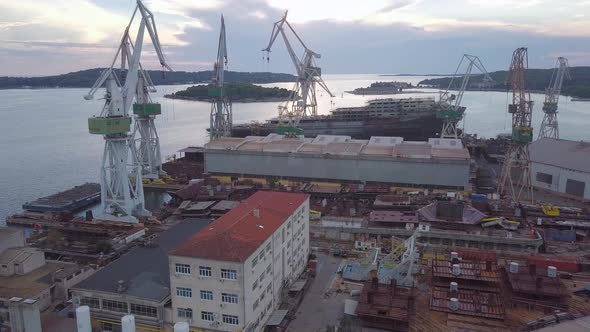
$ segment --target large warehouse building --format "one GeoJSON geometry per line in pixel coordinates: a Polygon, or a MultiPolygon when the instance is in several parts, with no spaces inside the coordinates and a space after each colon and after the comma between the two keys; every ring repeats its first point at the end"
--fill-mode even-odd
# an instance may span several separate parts
{"type": "Polygon", "coordinates": [[[205,171],[213,175],[222,175],[236,177],[278,177],[284,179],[292,179],[318,181],[355,182],[378,182],[404,186],[414,186],[463,190],[469,188],[469,152],[458,139],[431,139],[427,142],[417,142],[405,141],[400,137],[373,137],[369,140],[355,140],[348,136],[319,135],[315,138],[286,138],[282,135],[272,134],[265,137],[253,136],[242,138],[223,138],[212,141],[205,145],[205,171]]]}
{"type": "Polygon", "coordinates": [[[573,141],[560,139],[544,138],[530,144],[530,149],[532,181],[534,186],[539,188],[569,195],[575,197],[586,199],[590,199],[590,143],[586,142],[573,141]]]}

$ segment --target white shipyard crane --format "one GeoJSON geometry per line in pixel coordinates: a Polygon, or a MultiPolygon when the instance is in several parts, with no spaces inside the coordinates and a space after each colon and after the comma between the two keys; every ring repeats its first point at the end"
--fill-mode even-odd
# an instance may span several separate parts
{"type": "Polygon", "coordinates": [[[129,28],[138,9],[142,4],[138,0],[138,5],[124,34],[110,67],[103,71],[101,75],[84,99],[91,100],[102,84],[106,85],[105,103],[99,116],[88,119],[89,133],[103,135],[105,142],[100,178],[101,188],[101,214],[99,219],[137,223],[136,217],[148,216],[151,214],[145,208],[142,179],[141,178],[141,165],[137,159],[137,155],[133,138],[130,134],[131,118],[129,114],[137,88],[140,66],[140,57],[147,20],[142,18],[138,31],[135,45],[132,49],[131,57],[127,60],[125,54],[130,51],[127,46],[129,28]],[[120,84],[113,70],[120,53],[124,62],[129,61],[129,67],[126,73],[124,86],[120,84]]]}
{"type": "Polygon", "coordinates": [[[484,66],[478,57],[473,55],[464,54],[450,82],[448,87],[440,96],[440,105],[441,109],[437,113],[437,118],[444,120],[440,136],[442,138],[459,138],[463,133],[460,136],[457,125],[463,118],[465,110],[465,107],[461,106],[462,99],[465,91],[468,86],[471,76],[472,71],[474,66],[482,72],[483,76],[483,82],[492,83],[493,81],[487,72],[484,66]],[[457,95],[450,93],[453,88],[454,79],[458,76],[459,71],[466,62],[467,66],[462,78],[461,86],[458,91],[457,95]]]}
{"type": "MultiPolygon", "coordinates": [[[[140,62],[139,67],[139,75],[137,80],[136,97],[136,102],[133,106],[133,112],[135,116],[135,123],[133,133],[134,140],[136,147],[137,158],[142,166],[142,176],[145,178],[157,178],[165,173],[162,169],[162,162],[159,139],[154,121],[156,116],[161,114],[161,104],[152,102],[149,94],[157,91],[147,71],[142,68],[140,62]]],[[[171,70],[170,66],[166,63],[160,43],[154,18],[152,13],[145,7],[141,1],[137,1],[137,7],[131,20],[139,10],[161,65],[163,69],[171,70]]],[[[124,37],[124,41],[121,60],[121,70],[125,69],[126,64],[131,65],[127,56],[133,51],[133,45],[128,33],[129,27],[126,31],[127,38],[124,37]]]]}
{"type": "Polygon", "coordinates": [[[571,79],[568,67],[568,60],[563,57],[558,57],[554,71],[548,88],[546,89],[545,98],[543,105],[544,116],[539,133],[539,139],[546,137],[550,138],[559,139],[559,131],[557,117],[558,102],[563,82],[565,78],[571,79]]]}
{"type": "Polygon", "coordinates": [[[223,15],[221,17],[221,26],[218,47],[217,58],[213,70],[214,76],[212,80],[213,87],[209,88],[209,96],[212,97],[210,120],[210,139],[213,140],[222,137],[227,137],[231,136],[232,124],[232,106],[224,88],[224,72],[227,65],[227,53],[225,27],[223,15]]]}
{"type": "Polygon", "coordinates": [[[282,19],[274,23],[273,29],[271,35],[268,45],[263,51],[267,51],[267,60],[269,60],[269,53],[273,45],[279,34],[282,36],[286,47],[297,72],[297,81],[286,104],[279,106],[279,133],[290,135],[301,135],[304,133],[298,127],[300,120],[305,117],[318,115],[317,114],[316,83],[332,97],[334,97],[321,77],[321,68],[316,65],[315,60],[321,58],[321,55],[309,49],[295,31],[287,20],[288,11],[286,11],[282,19]],[[295,37],[304,51],[302,58],[300,59],[295,52],[288,38],[284,27],[288,28],[295,37]]]}

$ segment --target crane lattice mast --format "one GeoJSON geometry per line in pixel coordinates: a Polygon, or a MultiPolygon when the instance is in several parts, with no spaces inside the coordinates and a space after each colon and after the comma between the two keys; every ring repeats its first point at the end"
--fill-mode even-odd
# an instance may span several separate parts
{"type": "Polygon", "coordinates": [[[436,113],[437,118],[444,120],[440,136],[442,138],[458,138],[464,134],[459,132],[457,125],[463,119],[465,108],[461,104],[464,93],[469,84],[472,72],[474,66],[482,72],[483,76],[483,83],[492,83],[492,80],[480,59],[476,56],[464,54],[450,82],[448,87],[440,96],[440,103],[441,110],[436,113]],[[458,74],[464,63],[467,63],[466,71],[463,75],[462,81],[457,95],[450,92],[454,87],[454,81],[458,74]]]}
{"type": "Polygon", "coordinates": [[[232,106],[224,88],[224,74],[227,64],[227,53],[225,27],[223,15],[221,17],[221,26],[218,47],[217,58],[213,70],[212,88],[209,88],[209,95],[212,99],[211,105],[210,122],[210,140],[222,137],[227,137],[231,136],[232,126],[232,106]]]}
{"type": "Polygon", "coordinates": [[[543,108],[544,116],[539,133],[539,139],[545,137],[559,139],[559,131],[557,118],[558,102],[564,78],[570,78],[568,67],[568,60],[563,57],[558,57],[556,65],[549,86],[546,90],[544,103],[543,104],[543,108]]]}
{"type": "Polygon", "coordinates": [[[532,202],[533,200],[533,191],[531,182],[529,144],[533,139],[532,116],[533,102],[531,99],[529,90],[526,87],[525,74],[528,67],[528,59],[527,48],[519,48],[514,51],[509,72],[512,91],[512,103],[508,105],[508,111],[512,116],[512,138],[503,166],[498,191],[501,194],[511,195],[513,202],[518,203],[527,198],[532,202]]]}
{"type": "Polygon", "coordinates": [[[101,204],[100,219],[137,223],[137,218],[151,215],[145,208],[143,186],[141,177],[142,167],[138,159],[133,137],[130,133],[132,120],[129,114],[137,89],[139,77],[142,76],[140,66],[140,60],[145,29],[149,24],[149,20],[142,16],[134,47],[130,41],[129,30],[137,11],[141,11],[142,3],[138,0],[137,5],[110,67],[104,70],[89,92],[84,98],[88,100],[93,99],[94,95],[103,84],[106,86],[105,103],[98,117],[89,118],[88,123],[90,134],[104,135],[105,143],[100,177],[101,189],[101,204]],[[128,64],[123,87],[115,74],[114,66],[120,54],[122,64],[128,64]]]}
{"type": "MultiPolygon", "coordinates": [[[[165,173],[162,169],[162,162],[159,138],[154,121],[157,115],[161,114],[161,104],[152,102],[149,94],[157,92],[147,70],[143,70],[140,62],[139,67],[139,75],[137,80],[136,97],[136,102],[133,106],[133,112],[135,116],[135,122],[134,129],[132,134],[135,139],[137,157],[142,167],[142,174],[144,178],[157,178],[165,173]]],[[[161,65],[163,69],[171,70],[170,66],[166,63],[163,53],[153,15],[140,1],[137,1],[137,6],[142,18],[146,23],[147,30],[161,65]]],[[[129,48],[133,48],[130,37],[126,46],[127,52],[123,54],[129,54],[129,48]]],[[[122,59],[122,69],[124,69],[126,60],[122,59]]]]}
{"type": "Polygon", "coordinates": [[[274,23],[269,42],[267,46],[263,51],[267,51],[267,60],[269,60],[269,53],[275,41],[280,34],[283,39],[288,52],[297,72],[297,80],[291,92],[289,100],[283,105],[279,105],[279,133],[290,135],[302,135],[303,131],[298,128],[300,120],[305,117],[318,115],[317,114],[316,83],[332,97],[334,97],[321,77],[321,68],[317,66],[316,59],[321,58],[321,55],[309,49],[302,40],[287,20],[288,11],[286,11],[282,19],[274,23]],[[293,34],[304,51],[302,58],[298,57],[293,48],[285,30],[285,26],[293,34]]]}

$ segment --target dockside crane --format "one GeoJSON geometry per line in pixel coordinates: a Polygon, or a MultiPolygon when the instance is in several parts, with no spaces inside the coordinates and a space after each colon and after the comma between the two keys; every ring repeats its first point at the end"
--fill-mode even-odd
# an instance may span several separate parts
{"type": "Polygon", "coordinates": [[[137,6],[127,27],[110,67],[104,70],[89,92],[84,98],[88,100],[92,99],[100,87],[106,85],[105,103],[99,115],[88,119],[88,127],[91,134],[103,135],[105,144],[100,175],[101,193],[101,207],[99,219],[134,223],[138,221],[136,217],[150,216],[150,212],[145,209],[145,205],[142,178],[142,166],[138,159],[133,137],[130,133],[132,120],[129,113],[135,97],[140,75],[140,60],[145,30],[150,21],[146,17],[142,17],[136,37],[135,45],[130,47],[129,29],[137,12],[144,5],[138,0],[137,6]],[[124,84],[122,86],[113,69],[120,54],[122,63],[128,62],[128,69],[125,74],[124,84]]]}
{"type": "Polygon", "coordinates": [[[508,105],[508,111],[512,116],[512,137],[503,166],[498,189],[499,194],[510,194],[514,203],[520,203],[526,194],[531,203],[533,200],[533,191],[531,182],[529,144],[533,138],[532,118],[533,102],[531,99],[530,93],[526,86],[525,73],[528,67],[528,57],[527,48],[522,47],[515,50],[513,54],[509,72],[512,92],[512,103],[508,105]]]}
{"type": "Polygon", "coordinates": [[[458,138],[464,134],[460,134],[457,125],[464,118],[465,107],[461,106],[462,98],[472,76],[473,67],[477,67],[483,75],[483,83],[492,83],[493,79],[489,75],[480,59],[475,55],[464,54],[460,61],[447,89],[441,93],[439,104],[441,108],[436,114],[437,118],[442,119],[443,123],[440,138],[458,138]],[[457,78],[461,69],[464,64],[467,64],[465,72],[462,76],[462,80],[457,95],[451,93],[455,79],[457,78]]]}
{"type": "Polygon", "coordinates": [[[230,137],[232,128],[232,106],[230,101],[224,88],[224,72],[228,62],[224,18],[222,14],[221,19],[221,26],[218,47],[217,58],[213,70],[212,86],[208,91],[209,95],[212,99],[211,103],[210,124],[210,139],[213,140],[222,137],[230,137]]]}
{"type": "MultiPolygon", "coordinates": [[[[155,93],[157,91],[147,70],[143,69],[140,62],[139,67],[136,92],[136,101],[133,105],[133,110],[135,121],[133,135],[136,148],[137,157],[142,167],[142,176],[145,178],[157,178],[165,173],[162,169],[162,162],[159,138],[154,121],[157,115],[161,114],[161,104],[155,103],[151,100],[150,93],[155,93]]],[[[153,15],[149,10],[141,1],[137,1],[136,13],[138,10],[144,22],[162,68],[171,72],[171,69],[164,57],[153,15]]],[[[126,29],[127,39],[122,55],[121,67],[122,71],[129,59],[126,55],[133,51],[133,44],[126,29]]]]}
{"type": "Polygon", "coordinates": [[[267,47],[262,50],[267,52],[267,60],[269,60],[269,54],[274,43],[280,34],[283,39],[288,52],[297,72],[297,81],[291,92],[289,100],[284,104],[279,106],[279,126],[278,130],[280,134],[293,135],[298,136],[303,135],[303,131],[298,127],[302,118],[317,115],[316,83],[332,97],[334,97],[321,77],[321,68],[317,66],[316,59],[321,58],[321,55],[309,49],[287,20],[288,11],[286,11],[282,19],[274,23],[269,42],[267,47]],[[304,50],[303,55],[300,59],[294,50],[285,30],[288,29],[295,37],[297,41],[304,50]]]}
{"type": "Polygon", "coordinates": [[[559,131],[557,118],[558,102],[563,82],[565,78],[571,79],[568,67],[568,60],[563,57],[558,57],[555,68],[553,72],[549,86],[546,90],[544,103],[543,104],[543,108],[544,116],[539,133],[539,139],[545,137],[559,139],[559,131]]]}

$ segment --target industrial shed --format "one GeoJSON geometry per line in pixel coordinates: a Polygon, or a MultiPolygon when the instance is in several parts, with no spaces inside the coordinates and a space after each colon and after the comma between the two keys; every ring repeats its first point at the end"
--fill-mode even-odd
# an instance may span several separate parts
{"type": "Polygon", "coordinates": [[[315,138],[286,138],[282,135],[272,134],[265,137],[251,136],[244,138],[221,138],[205,144],[205,171],[213,175],[221,175],[239,177],[253,176],[322,181],[353,182],[380,182],[394,185],[457,189],[462,190],[468,188],[469,164],[469,152],[458,139],[431,139],[427,142],[404,141],[402,137],[373,137],[369,140],[355,140],[348,136],[320,135],[315,138]]]}
{"type": "Polygon", "coordinates": [[[535,187],[560,193],[566,194],[569,196],[586,199],[590,199],[590,142],[585,142],[548,138],[543,138],[530,144],[530,156],[531,162],[532,182],[535,187]]]}

